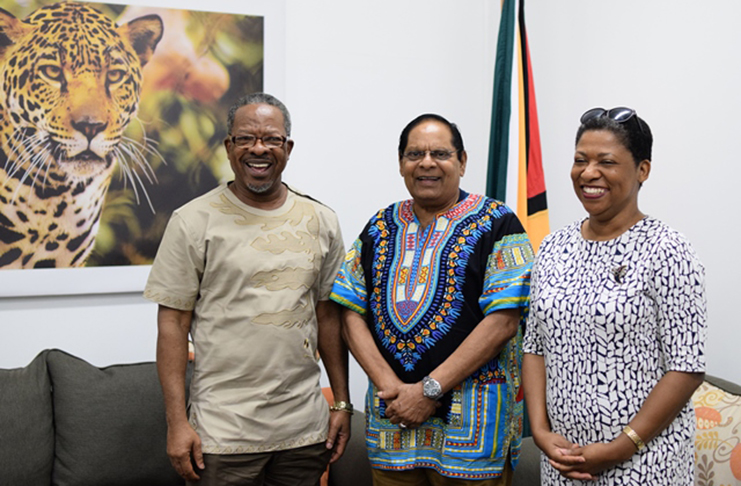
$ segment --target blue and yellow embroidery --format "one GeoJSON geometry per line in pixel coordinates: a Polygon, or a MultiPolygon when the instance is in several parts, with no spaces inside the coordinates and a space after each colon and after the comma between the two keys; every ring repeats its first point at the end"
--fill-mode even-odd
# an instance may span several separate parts
{"type": "MultiPolygon", "coordinates": [[[[412,210],[412,201],[405,201],[397,206],[395,211],[381,211],[372,219],[368,232],[374,240],[375,251],[372,284],[373,291],[369,304],[375,323],[375,330],[385,348],[408,370],[412,370],[423,354],[449,333],[460,313],[464,300],[462,296],[465,269],[476,244],[484,233],[491,230],[492,221],[510,212],[509,208],[493,200],[478,196],[471,195],[448,212],[439,216],[428,228],[420,229],[412,210]]],[[[504,239],[493,263],[497,270],[511,269],[514,276],[522,278],[522,267],[532,262],[532,251],[525,235],[512,235],[511,240],[504,239]]],[[[522,290],[500,276],[497,288],[489,290],[493,296],[506,286],[514,307],[522,301],[522,290]]],[[[498,303],[493,301],[488,304],[493,307],[498,303]]]]}

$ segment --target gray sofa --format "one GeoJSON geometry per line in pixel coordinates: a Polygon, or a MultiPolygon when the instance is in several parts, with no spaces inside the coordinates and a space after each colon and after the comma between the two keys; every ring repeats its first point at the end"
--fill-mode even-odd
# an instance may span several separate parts
{"type": "Polygon", "coordinates": [[[9,486],[125,486],[141,485],[152,486],[184,484],[172,468],[166,455],[166,428],[163,401],[154,363],[131,364],[97,368],[84,361],[59,350],[47,350],[40,353],[29,365],[22,369],[0,370],[0,485],[9,486]]]}
{"type": "MultiPolygon", "coordinates": [[[[166,455],[166,423],[161,391],[154,363],[125,364],[99,368],[60,350],[44,350],[25,368],[0,370],[0,486],[164,486],[185,484],[172,468],[166,455]]],[[[353,435],[344,456],[330,468],[329,486],[371,486],[370,470],[364,440],[364,415],[358,412],[353,417],[353,435]]],[[[516,475],[516,485],[538,485],[537,452],[526,443],[516,475]]]]}
{"type": "MultiPolygon", "coordinates": [[[[0,486],[164,486],[185,484],[172,468],[166,455],[166,426],[162,396],[154,363],[125,364],[99,368],[60,350],[44,350],[25,368],[0,370],[0,486]]],[[[353,434],[343,457],[330,467],[329,486],[371,486],[371,475],[364,440],[365,416],[358,411],[352,418],[353,434]]],[[[741,386],[707,375],[706,381],[693,399],[702,401],[702,393],[710,393],[724,417],[718,424],[705,421],[697,431],[702,454],[714,454],[706,449],[703,434],[718,433],[718,426],[734,428],[741,417],[741,386]],[[716,391],[704,389],[708,385],[719,387],[716,391]],[[724,398],[718,398],[720,392],[725,393],[724,398]]],[[[540,484],[539,453],[531,438],[525,438],[513,486],[536,486],[540,484]]],[[[716,473],[699,467],[698,484],[711,484],[703,479],[716,473]]],[[[707,410],[706,402],[696,401],[695,406],[707,410]]],[[[727,461],[719,466],[728,468],[727,461]]]]}

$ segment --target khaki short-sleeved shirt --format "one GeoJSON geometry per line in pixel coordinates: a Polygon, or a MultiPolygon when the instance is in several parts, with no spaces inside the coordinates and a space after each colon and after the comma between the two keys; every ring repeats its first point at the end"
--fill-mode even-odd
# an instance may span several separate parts
{"type": "Polygon", "coordinates": [[[316,302],[328,299],[335,276],[344,256],[343,243],[336,215],[327,207],[289,188],[287,200],[281,208],[267,211],[245,205],[224,184],[175,211],[167,227],[145,289],[144,297],[159,304],[181,310],[194,310],[191,332],[195,348],[195,366],[190,392],[190,421],[201,437],[204,453],[231,454],[288,449],[321,442],[326,438],[329,413],[319,385],[320,371],[316,356],[317,338],[316,302]]]}

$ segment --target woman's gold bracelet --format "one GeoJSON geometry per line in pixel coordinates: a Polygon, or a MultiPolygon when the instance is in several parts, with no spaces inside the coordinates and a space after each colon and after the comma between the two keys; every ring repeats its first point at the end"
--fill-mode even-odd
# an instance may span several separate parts
{"type": "Polygon", "coordinates": [[[623,431],[632,441],[636,447],[638,451],[639,451],[645,447],[645,444],[641,438],[630,426],[626,425],[623,431]]]}

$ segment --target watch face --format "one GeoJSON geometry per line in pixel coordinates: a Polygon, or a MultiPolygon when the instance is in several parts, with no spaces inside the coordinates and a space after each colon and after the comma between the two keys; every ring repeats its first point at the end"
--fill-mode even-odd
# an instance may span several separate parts
{"type": "Polygon", "coordinates": [[[437,399],[441,393],[441,387],[439,383],[435,380],[429,377],[426,377],[423,384],[423,392],[426,398],[430,398],[437,399]]]}

